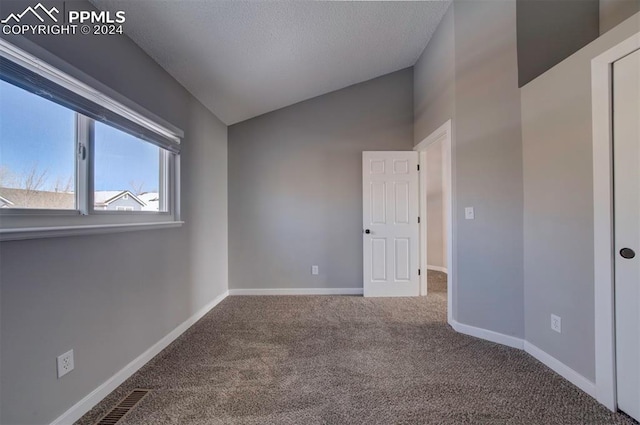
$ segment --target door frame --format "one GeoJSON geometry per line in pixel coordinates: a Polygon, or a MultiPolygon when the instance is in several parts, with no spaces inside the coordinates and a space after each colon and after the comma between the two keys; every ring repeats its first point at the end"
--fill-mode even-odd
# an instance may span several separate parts
{"type": "Polygon", "coordinates": [[[595,58],[591,62],[592,80],[593,174],[594,248],[595,346],[596,398],[601,403],[613,411],[617,410],[615,347],[615,319],[614,277],[613,168],[613,125],[612,102],[613,63],[640,48],[640,32],[639,32],[595,58]]]}
{"type": "Polygon", "coordinates": [[[444,217],[446,224],[447,252],[447,309],[448,323],[452,324],[454,320],[453,309],[453,303],[456,287],[454,260],[454,249],[455,241],[453,237],[454,222],[453,181],[452,126],[452,120],[450,119],[414,147],[414,151],[418,151],[420,168],[419,178],[420,202],[420,241],[419,245],[420,267],[424,272],[420,274],[420,295],[424,296],[428,295],[427,278],[428,255],[427,246],[427,200],[426,185],[427,169],[426,152],[432,144],[443,141],[443,179],[446,189],[444,194],[444,217]]]}

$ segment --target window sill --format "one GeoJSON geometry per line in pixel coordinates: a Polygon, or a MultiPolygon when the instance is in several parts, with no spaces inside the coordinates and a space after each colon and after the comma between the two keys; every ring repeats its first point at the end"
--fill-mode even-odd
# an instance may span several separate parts
{"type": "Polygon", "coordinates": [[[75,226],[41,227],[8,229],[0,229],[0,242],[7,241],[36,239],[58,237],[65,237],[87,235],[115,233],[146,230],[173,228],[182,226],[183,221],[173,221],[169,222],[141,223],[91,225],[75,226]]]}

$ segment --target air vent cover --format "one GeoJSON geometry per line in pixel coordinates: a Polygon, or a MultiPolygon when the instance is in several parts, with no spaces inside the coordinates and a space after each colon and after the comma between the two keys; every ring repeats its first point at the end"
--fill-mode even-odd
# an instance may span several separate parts
{"type": "Polygon", "coordinates": [[[96,423],[96,425],[115,425],[121,420],[136,406],[147,396],[150,390],[142,389],[135,389],[128,394],[120,403],[111,410],[96,423]]]}

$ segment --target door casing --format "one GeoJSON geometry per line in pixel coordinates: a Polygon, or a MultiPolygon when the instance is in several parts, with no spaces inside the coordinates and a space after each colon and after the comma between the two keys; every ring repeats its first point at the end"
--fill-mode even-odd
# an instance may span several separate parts
{"type": "Polygon", "coordinates": [[[594,246],[595,310],[595,331],[596,399],[612,411],[617,409],[615,350],[614,256],[613,228],[613,164],[612,151],[613,145],[612,86],[613,79],[612,64],[627,55],[640,49],[640,31],[594,59],[591,63],[592,78],[593,174],[594,246]]]}
{"type": "Polygon", "coordinates": [[[420,252],[420,268],[426,272],[421,274],[420,281],[421,295],[428,295],[427,276],[427,224],[428,220],[427,211],[427,200],[426,185],[427,169],[426,152],[429,147],[435,143],[442,142],[443,152],[443,168],[444,182],[446,189],[444,195],[444,216],[446,223],[447,255],[447,307],[448,323],[454,325],[454,302],[456,290],[456,277],[454,263],[454,246],[455,242],[453,237],[454,217],[453,180],[452,127],[452,121],[449,120],[413,148],[419,152],[420,174],[420,252]]]}

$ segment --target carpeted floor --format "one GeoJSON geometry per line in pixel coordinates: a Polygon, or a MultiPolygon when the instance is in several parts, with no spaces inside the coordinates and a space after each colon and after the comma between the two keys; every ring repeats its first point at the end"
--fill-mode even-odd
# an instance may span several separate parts
{"type": "Polygon", "coordinates": [[[635,422],[620,414],[613,414],[575,387],[524,352],[456,333],[446,323],[446,286],[442,275],[429,274],[431,293],[427,298],[373,299],[341,296],[257,297],[229,297],[80,420],[77,424],[92,424],[133,388],[146,388],[154,390],[122,423],[131,425],[154,424],[542,424],[631,424],[635,422]]]}

